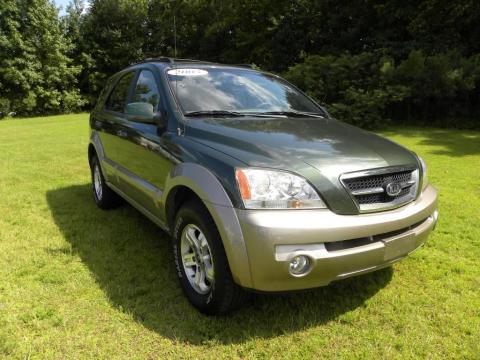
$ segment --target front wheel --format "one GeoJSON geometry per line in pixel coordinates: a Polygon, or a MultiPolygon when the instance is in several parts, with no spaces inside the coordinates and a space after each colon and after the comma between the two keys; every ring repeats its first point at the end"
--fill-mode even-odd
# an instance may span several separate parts
{"type": "Polygon", "coordinates": [[[176,216],[174,231],[173,248],[178,277],[182,288],[189,301],[202,312],[211,315],[216,315],[228,313],[235,309],[245,301],[247,294],[233,280],[220,236],[213,220],[205,207],[198,201],[190,201],[181,207],[176,216]]]}

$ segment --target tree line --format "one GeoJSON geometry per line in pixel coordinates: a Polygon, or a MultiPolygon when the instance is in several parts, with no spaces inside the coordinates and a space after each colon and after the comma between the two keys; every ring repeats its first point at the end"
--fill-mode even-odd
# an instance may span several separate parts
{"type": "Polygon", "coordinates": [[[459,127],[479,127],[478,113],[480,104],[480,2],[473,0],[357,0],[92,0],[87,7],[83,0],[72,0],[63,17],[49,0],[0,0],[0,112],[4,114],[32,115],[70,112],[90,109],[108,77],[128,65],[148,57],[173,56],[196,59],[235,64],[253,64],[261,69],[282,75],[323,104],[338,118],[366,128],[375,128],[391,121],[459,127]],[[174,35],[174,18],[176,23],[176,42],[174,35]]]}

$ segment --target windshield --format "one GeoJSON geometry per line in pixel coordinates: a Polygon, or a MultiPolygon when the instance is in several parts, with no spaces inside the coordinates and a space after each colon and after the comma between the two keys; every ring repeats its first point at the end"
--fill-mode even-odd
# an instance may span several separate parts
{"type": "Polygon", "coordinates": [[[324,115],[324,113],[314,102],[284,81],[274,76],[246,69],[226,68],[178,68],[168,70],[167,74],[170,85],[184,113],[209,112],[261,113],[276,112],[300,112],[324,115]]]}

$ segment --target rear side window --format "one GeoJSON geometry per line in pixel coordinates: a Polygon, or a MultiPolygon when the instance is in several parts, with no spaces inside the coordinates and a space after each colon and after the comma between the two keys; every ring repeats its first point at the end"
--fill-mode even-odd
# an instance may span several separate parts
{"type": "Polygon", "coordinates": [[[157,111],[160,98],[160,95],[155,78],[152,72],[148,70],[142,70],[139,75],[135,88],[133,98],[130,102],[147,102],[153,105],[154,111],[157,111]]]}
{"type": "Polygon", "coordinates": [[[125,107],[126,99],[128,95],[129,88],[133,78],[134,74],[133,72],[129,72],[122,77],[117,83],[111,93],[106,103],[105,108],[110,111],[119,112],[123,113],[125,107]]]}

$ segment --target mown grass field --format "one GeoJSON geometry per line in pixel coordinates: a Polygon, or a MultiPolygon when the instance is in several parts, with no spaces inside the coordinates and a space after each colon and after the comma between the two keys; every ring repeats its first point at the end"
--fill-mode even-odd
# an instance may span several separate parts
{"type": "Polygon", "coordinates": [[[173,358],[384,358],[453,358],[480,359],[480,133],[429,129],[394,129],[383,133],[417,152],[427,160],[430,181],[440,189],[440,222],[426,246],[392,268],[336,283],[328,287],[307,292],[278,296],[257,296],[253,304],[226,318],[209,318],[200,314],[188,304],[177,284],[167,236],[130,206],[107,212],[98,210],[91,199],[86,152],[88,137],[87,114],[0,121],[0,358],[56,359],[173,358]]]}

